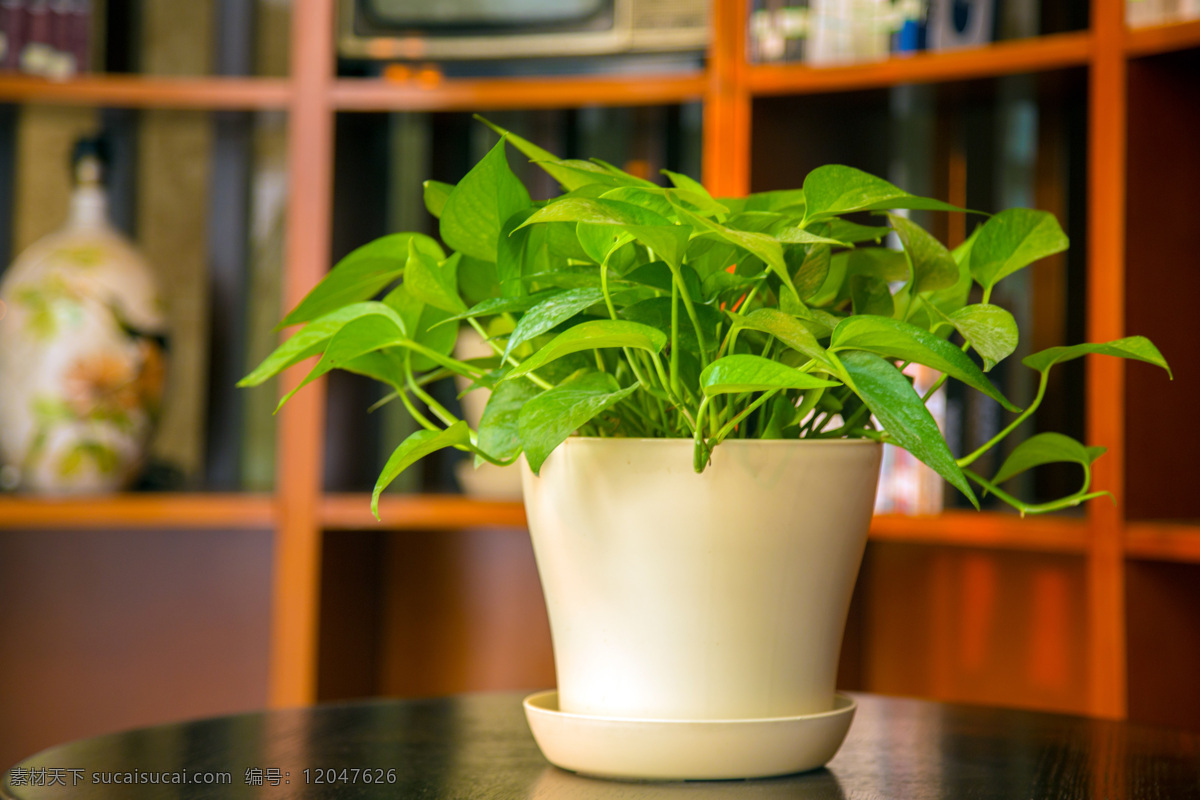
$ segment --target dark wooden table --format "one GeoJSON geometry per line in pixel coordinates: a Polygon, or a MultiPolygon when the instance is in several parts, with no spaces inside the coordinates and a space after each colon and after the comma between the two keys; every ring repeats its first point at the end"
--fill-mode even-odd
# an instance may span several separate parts
{"type": "Polygon", "coordinates": [[[624,783],[585,778],[551,767],[540,755],[526,727],[518,692],[415,701],[386,700],[241,715],[149,728],[70,743],[44,751],[8,771],[0,796],[10,799],[171,798],[218,800],[225,798],[418,798],[422,800],[493,798],[580,798],[587,800],[702,798],[771,798],[845,800],[952,798],[956,800],[1071,798],[1200,798],[1200,735],[1081,718],[858,695],[860,707],[846,743],[826,770],[768,780],[671,783],[624,783]],[[160,780],[186,774],[187,784],[148,783],[152,773],[160,780]]]}

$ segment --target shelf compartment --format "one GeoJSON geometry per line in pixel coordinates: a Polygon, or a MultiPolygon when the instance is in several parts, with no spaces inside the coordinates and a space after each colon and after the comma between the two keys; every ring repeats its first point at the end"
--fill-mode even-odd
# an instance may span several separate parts
{"type": "Polygon", "coordinates": [[[501,526],[506,527],[525,527],[526,521],[523,504],[515,501],[480,500],[458,495],[384,495],[379,502],[380,520],[373,518],[370,509],[370,495],[362,493],[325,494],[321,507],[322,526],[328,530],[353,530],[374,529],[397,530],[452,530],[475,527],[501,526]]]}
{"type": "Polygon", "coordinates": [[[1137,559],[1169,561],[1187,563],[1200,563],[1200,523],[1152,522],[1132,522],[1127,524],[1125,538],[1125,551],[1127,556],[1137,559]]]}
{"type": "Polygon", "coordinates": [[[95,529],[108,528],[263,529],[273,527],[276,521],[274,500],[270,495],[185,493],[141,494],[128,493],[109,496],[50,497],[0,496],[0,529],[95,529]]]}
{"type": "Polygon", "coordinates": [[[999,43],[976,49],[922,53],[907,57],[842,66],[812,67],[801,64],[751,66],[747,68],[747,84],[754,96],[832,92],[878,88],[903,84],[949,82],[1084,66],[1088,63],[1092,50],[1092,35],[1087,32],[1074,32],[999,43]]]}
{"type": "Polygon", "coordinates": [[[567,108],[589,105],[612,105],[625,106],[671,104],[701,100],[708,84],[702,71],[649,76],[645,75],[627,76],[473,79],[447,79],[397,82],[384,79],[341,79],[336,81],[331,91],[334,108],[345,111],[466,111],[512,109],[567,108]]]}
{"type": "Polygon", "coordinates": [[[933,516],[877,515],[872,522],[870,537],[872,541],[974,547],[994,549],[1081,554],[1086,553],[1088,532],[1086,520],[1079,518],[1049,517],[1028,517],[1022,520],[1011,514],[966,511],[948,512],[933,516]]]}
{"type": "Polygon", "coordinates": [[[0,102],[54,104],[130,108],[161,108],[229,110],[285,109],[291,98],[290,84],[286,79],[242,78],[165,78],[124,75],[85,75],[59,82],[30,76],[0,75],[0,102]]]}
{"type": "Polygon", "coordinates": [[[1142,28],[1130,29],[1126,35],[1126,53],[1131,57],[1136,57],[1152,55],[1200,47],[1200,20],[1142,28]]]}

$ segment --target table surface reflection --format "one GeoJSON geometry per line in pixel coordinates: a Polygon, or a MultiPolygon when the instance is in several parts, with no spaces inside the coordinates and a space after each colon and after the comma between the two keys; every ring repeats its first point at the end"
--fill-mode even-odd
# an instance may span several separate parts
{"type": "Polygon", "coordinates": [[[73,742],[44,751],[7,772],[0,796],[12,800],[119,798],[221,800],[225,798],[419,798],[423,800],[493,798],[577,798],[583,800],[705,798],[871,800],[878,798],[1014,798],[1200,798],[1200,735],[1113,722],[1030,712],[857,695],[860,706],[846,743],[826,769],[770,780],[667,783],[626,783],[585,778],[551,767],[538,752],[524,720],[520,693],[497,693],[424,700],[384,700],[247,714],[149,728],[73,742]],[[162,783],[162,779],[177,780],[186,772],[187,783],[162,783]]]}

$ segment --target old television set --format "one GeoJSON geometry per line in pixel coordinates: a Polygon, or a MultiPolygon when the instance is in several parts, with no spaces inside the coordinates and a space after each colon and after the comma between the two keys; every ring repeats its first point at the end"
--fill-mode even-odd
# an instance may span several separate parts
{"type": "Polygon", "coordinates": [[[709,39],[709,0],[339,0],[339,52],[342,58],[372,60],[439,61],[588,56],[615,54],[703,52],[709,39]]]}

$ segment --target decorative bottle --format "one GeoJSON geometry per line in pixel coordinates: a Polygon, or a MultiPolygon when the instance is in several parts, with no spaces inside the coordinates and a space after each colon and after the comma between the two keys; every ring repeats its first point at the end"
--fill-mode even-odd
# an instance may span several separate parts
{"type": "Polygon", "coordinates": [[[18,257],[0,282],[0,480],[5,487],[38,493],[112,492],[128,488],[139,476],[162,399],[165,380],[166,313],[151,268],[128,239],[110,225],[104,175],[108,152],[102,137],[77,141],[72,160],[75,183],[65,226],[33,244],[18,257]]]}

